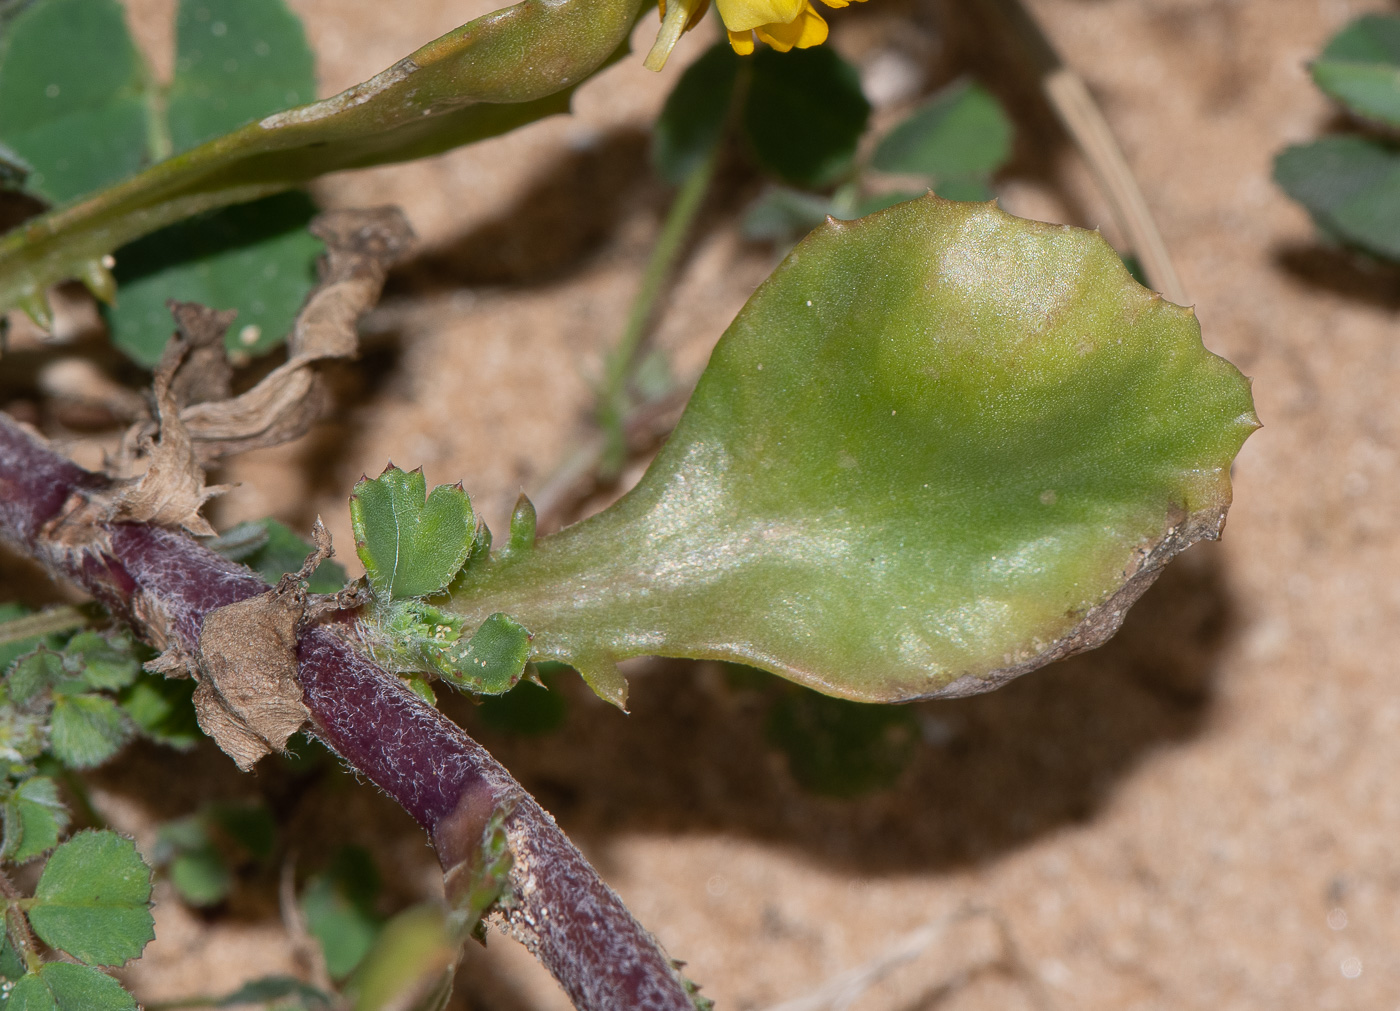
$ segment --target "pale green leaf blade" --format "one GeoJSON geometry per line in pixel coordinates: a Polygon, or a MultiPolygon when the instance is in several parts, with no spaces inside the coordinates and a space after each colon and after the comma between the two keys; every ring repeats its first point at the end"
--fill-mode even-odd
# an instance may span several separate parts
{"type": "Polygon", "coordinates": [[[314,57],[297,16],[280,0],[181,0],[176,21],[176,65],[168,96],[167,114],[174,151],[182,151],[272,113],[311,102],[315,97],[314,57]]]}
{"type": "Polygon", "coordinates": [[[830,694],[874,702],[976,692],[1105,639],[1167,560],[1194,540],[1216,536],[1230,499],[1229,464],[1256,423],[1248,383],[1233,366],[1205,350],[1194,314],[1140,287],[1097,233],[1013,218],[994,207],[926,197],[851,223],[828,223],[808,237],[751,299],[715,350],[678,427],[638,486],[609,510],[539,542],[528,556],[483,565],[453,593],[452,607],[468,622],[503,611],[533,632],[532,658],[568,662],[587,676],[622,658],[648,654],[730,660],[765,668],[830,694]]]}
{"type": "Polygon", "coordinates": [[[56,758],[72,769],[88,769],[100,765],[117,752],[131,736],[131,727],[115,700],[104,696],[91,694],[59,694],[55,696],[52,714],[50,750],[56,758]]]}
{"type": "Polygon", "coordinates": [[[387,599],[430,596],[445,588],[466,562],[475,534],[475,518],[469,499],[460,486],[438,486],[428,495],[422,469],[406,472],[390,465],[378,479],[359,481],[351,497],[351,513],[357,551],[376,594],[387,599]]]}
{"type": "Polygon", "coordinates": [[[1360,116],[1395,126],[1400,124],[1400,18],[1392,15],[1368,15],[1354,21],[1333,38],[1311,68],[1314,80],[1322,90],[1360,116]]]}
{"type": "Polygon", "coordinates": [[[94,968],[62,962],[51,962],[43,965],[38,972],[24,975],[9,993],[6,1011],[137,1011],[136,1000],[117,981],[94,968]]]}
{"type": "Polygon", "coordinates": [[[37,0],[13,20],[0,50],[0,140],[32,168],[25,187],[49,202],[60,203],[126,177],[141,168],[147,157],[147,109],[144,94],[145,71],[125,24],[122,6],[114,0],[37,0]]]}
{"type": "Polygon", "coordinates": [[[959,81],[942,90],[898,125],[881,141],[872,159],[873,167],[886,172],[924,175],[936,180],[978,180],[988,178],[1010,157],[1013,134],[1012,123],[995,98],[980,85],[969,81],[959,81]]]}
{"type": "Polygon", "coordinates": [[[154,938],[153,921],[150,911],[151,874],[130,840],[109,831],[87,831],[77,834],[54,851],[41,874],[28,915],[36,934],[46,943],[92,965],[116,966],[139,956],[146,944],[154,938]]]}

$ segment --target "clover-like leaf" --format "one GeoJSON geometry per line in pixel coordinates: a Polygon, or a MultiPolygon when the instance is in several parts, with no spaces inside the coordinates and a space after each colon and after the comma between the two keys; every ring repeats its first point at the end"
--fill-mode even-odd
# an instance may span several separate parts
{"type": "MultiPolygon", "coordinates": [[[[894,128],[879,144],[872,159],[873,166],[883,171],[928,176],[940,183],[969,184],[989,178],[1010,157],[1013,134],[1011,122],[994,97],[978,84],[968,81],[958,81],[941,91],[894,128]]],[[[947,186],[940,185],[937,192],[947,196],[947,186]]]]}
{"type": "MultiPolygon", "coordinates": [[[[269,115],[168,158],[169,150],[151,152],[162,159],[130,179],[123,180],[145,154],[146,105],[137,73],[108,124],[102,110],[52,127],[60,142],[90,148],[120,122],[139,124],[140,131],[122,127],[101,179],[65,181],[64,195],[81,194],[100,181],[122,181],[0,239],[0,309],[21,305],[38,318],[48,317],[44,288],[70,276],[87,280],[95,290],[110,294],[110,278],[102,264],[104,254],[185,218],[299,186],[330,172],[423,157],[506,132],[543,117],[568,111],[572,91],[596,70],[619,56],[641,7],[641,0],[529,0],[490,14],[427,44],[372,78],[336,96],[269,115]]],[[[131,50],[116,0],[35,0],[31,9],[52,11],[43,45],[26,44],[25,84],[6,91],[0,66],[0,144],[8,140],[5,108],[11,109],[19,155],[44,151],[26,136],[48,124],[46,65],[74,66],[92,78],[89,91],[105,98],[126,77],[111,72],[108,50],[131,50]],[[109,31],[79,38],[64,17],[98,5],[117,13],[109,31]]],[[[240,118],[284,85],[280,69],[266,66],[242,76],[247,48],[191,64],[190,74],[207,83],[227,73],[240,80],[225,109],[240,118]],[[259,75],[277,83],[274,89],[257,91],[259,75]],[[231,57],[240,66],[225,70],[231,57]]],[[[224,20],[230,47],[235,27],[257,24],[250,41],[254,69],[260,60],[289,58],[284,35],[263,31],[266,0],[203,0],[212,34],[215,8],[240,12],[224,20]],[[267,57],[260,54],[257,42],[267,43],[267,57]]],[[[198,20],[202,0],[184,0],[198,20]]],[[[188,137],[205,135],[205,126],[196,123],[188,137]]],[[[17,16],[13,32],[30,13],[17,16]]]]}
{"type": "Polygon", "coordinates": [[[1400,124],[1400,17],[1376,14],[1364,16],[1351,23],[1332,39],[1311,67],[1314,80],[1322,90],[1361,116],[1395,126],[1400,124]]]}
{"type": "Polygon", "coordinates": [[[730,660],[764,668],[833,695],[880,702],[988,690],[1027,670],[1104,641],[1169,558],[1197,539],[1217,537],[1230,499],[1229,464],[1256,423],[1248,383],[1233,366],[1204,349],[1196,316],[1139,286],[1097,233],[1014,218],[991,205],[956,203],[929,196],[850,223],[829,222],[811,234],[755,293],[716,348],[679,425],[640,483],[609,510],[539,541],[529,555],[483,563],[454,590],[450,606],[469,622],[504,612],[532,630],[532,658],[569,662],[603,695],[621,704],[626,688],[613,662],[645,654],[730,660]]]}
{"type": "Polygon", "coordinates": [[[137,1011],[136,1000],[116,980],[91,967],[62,962],[50,962],[41,966],[38,971],[21,977],[9,992],[5,1011],[137,1011]]]}
{"type": "Polygon", "coordinates": [[[0,49],[0,140],[30,166],[26,187],[49,202],[62,202],[138,171],[147,159],[147,111],[144,68],[125,25],[122,5],[114,0],[38,0],[13,19],[0,49]]]}
{"type": "Polygon", "coordinates": [[[50,751],[57,758],[71,769],[89,769],[101,764],[113,755],[131,737],[131,726],[116,702],[105,696],[93,694],[57,694],[54,699],[51,721],[50,751]]]}
{"type": "Polygon", "coordinates": [[[66,806],[59,796],[57,785],[50,777],[34,776],[19,783],[4,808],[3,858],[18,863],[23,863],[53,848],[68,824],[69,816],[66,806]]]}
{"type": "Polygon", "coordinates": [[[130,840],[106,830],[80,832],[55,850],[41,873],[28,914],[33,930],[46,944],[65,951],[89,965],[117,966],[139,956],[146,944],[154,938],[153,919],[150,912],[151,874],[130,840]]]}
{"type": "Polygon", "coordinates": [[[391,465],[376,480],[362,479],[355,487],[350,503],[356,547],[374,593],[384,599],[432,596],[446,587],[466,562],[476,531],[474,514],[468,497],[460,486],[437,486],[428,496],[422,469],[406,472],[391,465]]]}

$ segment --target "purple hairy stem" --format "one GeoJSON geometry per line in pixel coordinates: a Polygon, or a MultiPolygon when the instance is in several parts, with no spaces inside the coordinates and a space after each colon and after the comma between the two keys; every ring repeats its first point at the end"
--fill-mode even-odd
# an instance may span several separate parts
{"type": "MultiPolygon", "coordinates": [[[[547,814],[493,757],[461,729],[362,654],[346,638],[323,626],[309,625],[298,638],[297,672],[315,736],[404,807],[431,836],[451,886],[453,873],[474,868],[490,821],[501,817],[513,860],[502,916],[508,929],[523,940],[583,1011],[693,1011],[695,1005],[668,957],[547,814]]],[[[0,540],[45,564],[54,575],[76,582],[158,647],[174,646],[194,656],[205,616],[213,610],[268,591],[269,585],[253,572],[210,551],[185,534],[145,524],[106,523],[80,544],[50,536],[66,505],[107,485],[107,479],[78,468],[0,413],[0,540]]]]}

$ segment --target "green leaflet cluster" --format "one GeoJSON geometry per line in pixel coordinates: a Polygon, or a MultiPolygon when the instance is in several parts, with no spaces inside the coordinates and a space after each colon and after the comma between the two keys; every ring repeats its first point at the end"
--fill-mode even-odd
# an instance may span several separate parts
{"type": "MultiPolygon", "coordinates": [[[[172,716],[179,704],[143,674],[137,648],[129,640],[83,630],[62,641],[56,635],[0,645],[0,660],[8,664],[0,690],[0,761],[3,765],[3,837],[0,860],[14,866],[50,854],[30,898],[5,887],[5,935],[0,948],[0,988],[11,1011],[123,1011],[137,1007],[131,995],[98,968],[118,966],[137,956],[154,936],[150,907],[151,872],[129,840],[110,831],[84,831],[59,844],[71,818],[62,787],[72,785],[68,770],[90,769],[108,759],[138,731],[174,744],[182,740],[172,716]],[[46,959],[37,942],[80,963],[46,959]]],[[[17,619],[24,609],[6,604],[0,618],[17,619]]]]}
{"type": "MultiPolygon", "coordinates": [[[[157,84],[129,35],[121,5],[114,0],[35,0],[13,19],[0,39],[0,139],[26,169],[25,190],[47,203],[61,205],[261,117],[315,99],[314,59],[299,21],[282,0],[181,0],[177,11],[175,73],[168,87],[157,84]]],[[[154,365],[169,335],[168,298],[239,310],[239,324],[227,336],[228,351],[257,355],[282,342],[314,280],[313,263],[323,247],[305,228],[316,208],[304,194],[284,194],[184,222],[115,250],[115,277],[102,257],[87,261],[80,274],[95,294],[113,304],[107,314],[116,345],[141,364],[154,365]]],[[[48,313],[37,291],[27,308],[42,322],[48,313]]]]}
{"type": "Polygon", "coordinates": [[[1274,164],[1274,180],[1309,211],[1324,236],[1382,257],[1400,261],[1400,149],[1393,132],[1400,124],[1400,16],[1378,14],[1361,17],[1334,36],[1310,68],[1316,84],[1362,125],[1379,125],[1380,131],[1360,130],[1328,136],[1311,143],[1289,147],[1280,153],[1274,164]]]}
{"type": "MultiPolygon", "coordinates": [[[[460,485],[435,487],[429,495],[422,469],[406,472],[390,464],[379,478],[359,481],[349,502],[357,552],[365,567],[370,603],[360,627],[361,636],[377,660],[390,671],[407,676],[414,690],[433,702],[429,678],[440,678],[458,688],[483,695],[500,695],[514,686],[523,675],[530,656],[531,633],[504,613],[489,614],[471,632],[461,617],[432,603],[465,571],[490,553],[490,530],[477,522],[469,498],[460,485]]],[[[534,540],[534,509],[523,497],[513,516],[509,541],[501,554],[507,558],[532,551],[534,540]]]]}
{"type": "Polygon", "coordinates": [[[867,158],[857,154],[871,114],[855,69],[828,46],[782,53],[767,49],[741,59],[722,41],[686,69],[666,102],[655,129],[651,159],[661,177],[678,186],[732,128],[756,167],[774,181],[748,210],[742,227],[747,237],[790,245],[830,216],[843,220],[857,218],[922,195],[928,188],[949,199],[975,201],[992,199],[991,178],[1010,159],[1014,132],[1009,118],[992,94],[968,79],[955,81],[910,112],[878,140],[867,158]]]}

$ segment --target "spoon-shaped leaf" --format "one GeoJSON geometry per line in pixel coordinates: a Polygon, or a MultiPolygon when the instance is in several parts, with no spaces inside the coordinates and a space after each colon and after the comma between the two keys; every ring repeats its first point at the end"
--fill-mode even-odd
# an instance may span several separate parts
{"type": "Polygon", "coordinates": [[[626,689],[612,662],[643,654],[732,660],[757,665],[836,696],[883,701],[986,691],[1029,669],[1105,641],[1167,560],[1195,540],[1218,536],[1230,498],[1228,467],[1256,422],[1247,381],[1231,364],[1205,351],[1194,314],[1140,287],[1097,233],[1016,219],[987,204],[954,203],[927,196],[851,223],[830,221],[807,238],[754,295],[719,344],[674,435],[636,488],[606,512],[538,542],[532,551],[468,568],[451,601],[469,622],[503,611],[532,630],[532,658],[570,662],[602,693],[621,705],[626,689]]]}

